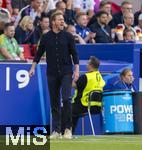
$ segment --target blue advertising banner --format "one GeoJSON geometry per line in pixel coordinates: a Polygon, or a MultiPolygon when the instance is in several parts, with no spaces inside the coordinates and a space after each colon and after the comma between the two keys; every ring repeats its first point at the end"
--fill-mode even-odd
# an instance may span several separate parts
{"type": "Polygon", "coordinates": [[[45,64],[43,64],[37,65],[37,68],[34,76],[30,78],[28,72],[31,66],[31,64],[10,64],[6,63],[4,64],[0,64],[0,99],[1,102],[0,107],[0,124],[3,125],[29,125],[45,125],[49,124],[50,121],[49,116],[50,116],[49,111],[50,113],[49,108],[50,105],[48,100],[47,97],[49,97],[47,90],[46,75],[46,69],[45,64]]]}

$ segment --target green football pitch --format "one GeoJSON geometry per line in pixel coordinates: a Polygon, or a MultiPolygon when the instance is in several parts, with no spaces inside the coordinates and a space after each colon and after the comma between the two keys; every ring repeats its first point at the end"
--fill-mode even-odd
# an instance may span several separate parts
{"type": "Polygon", "coordinates": [[[99,136],[74,136],[74,138],[70,140],[61,139],[57,140],[51,140],[50,143],[50,149],[48,146],[48,144],[47,144],[43,146],[38,146],[32,145],[26,146],[26,142],[25,145],[21,146],[20,145],[16,146],[11,145],[7,146],[5,144],[6,142],[4,137],[1,137],[0,140],[0,150],[40,150],[142,150],[142,135],[101,135],[99,136]]]}

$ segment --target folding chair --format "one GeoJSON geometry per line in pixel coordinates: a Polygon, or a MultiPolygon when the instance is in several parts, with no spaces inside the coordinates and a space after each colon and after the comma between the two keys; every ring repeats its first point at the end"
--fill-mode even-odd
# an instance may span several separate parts
{"type": "Polygon", "coordinates": [[[89,93],[88,104],[88,113],[91,127],[93,135],[95,136],[94,126],[93,123],[90,109],[92,109],[90,108],[94,106],[93,103],[100,102],[102,101],[102,92],[100,91],[92,91],[89,93]]]}

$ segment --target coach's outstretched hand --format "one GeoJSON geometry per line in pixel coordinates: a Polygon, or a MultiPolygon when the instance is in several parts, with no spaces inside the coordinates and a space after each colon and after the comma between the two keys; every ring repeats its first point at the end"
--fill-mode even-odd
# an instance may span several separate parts
{"type": "Polygon", "coordinates": [[[29,76],[31,77],[35,74],[36,62],[33,62],[31,67],[29,71],[29,76]]]}

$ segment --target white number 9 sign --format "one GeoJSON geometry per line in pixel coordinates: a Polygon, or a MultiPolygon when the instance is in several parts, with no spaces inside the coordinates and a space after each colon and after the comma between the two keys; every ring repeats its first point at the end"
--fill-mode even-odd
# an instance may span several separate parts
{"type": "Polygon", "coordinates": [[[19,83],[18,84],[18,88],[23,88],[27,86],[30,80],[30,79],[28,71],[24,70],[19,70],[16,74],[16,79],[19,83]]]}

